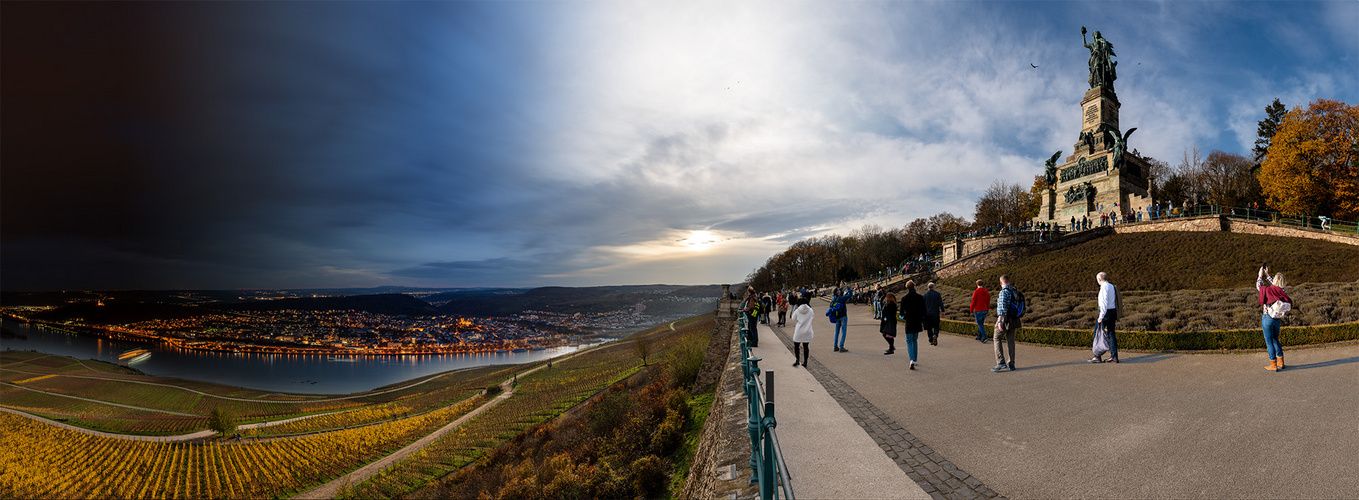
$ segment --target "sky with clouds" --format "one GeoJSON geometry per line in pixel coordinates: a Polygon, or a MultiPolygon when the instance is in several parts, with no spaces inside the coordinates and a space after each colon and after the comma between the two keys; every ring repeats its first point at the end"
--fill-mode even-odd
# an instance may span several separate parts
{"type": "Polygon", "coordinates": [[[1248,154],[1266,106],[1276,97],[1291,108],[1325,97],[1359,105],[1359,7],[1357,2],[922,2],[685,2],[5,2],[2,6],[0,284],[4,291],[111,288],[287,288],[400,285],[462,287],[735,282],[796,240],[873,225],[892,228],[944,211],[970,218],[975,201],[995,179],[1027,185],[1055,150],[1070,151],[1076,141],[1088,71],[1079,28],[1098,30],[1115,46],[1122,126],[1139,128],[1128,146],[1174,164],[1188,147],[1248,154]]]}

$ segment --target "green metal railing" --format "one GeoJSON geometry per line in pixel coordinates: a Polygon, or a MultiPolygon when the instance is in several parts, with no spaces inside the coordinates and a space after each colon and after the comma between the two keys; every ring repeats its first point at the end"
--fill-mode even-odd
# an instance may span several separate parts
{"type": "Polygon", "coordinates": [[[748,316],[739,312],[738,324],[743,372],[743,385],[748,401],[748,429],[751,441],[751,452],[750,465],[752,472],[750,484],[759,484],[760,499],[765,500],[778,500],[780,490],[785,500],[795,500],[790,482],[790,478],[777,440],[774,398],[774,370],[766,370],[763,385],[760,379],[761,370],[758,365],[761,358],[754,356],[749,345],[748,327],[757,327],[749,324],[748,316]]]}

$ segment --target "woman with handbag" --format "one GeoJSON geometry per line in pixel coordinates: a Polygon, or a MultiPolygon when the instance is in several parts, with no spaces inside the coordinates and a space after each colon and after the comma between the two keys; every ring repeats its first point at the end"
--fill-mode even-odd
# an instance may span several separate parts
{"type": "Polygon", "coordinates": [[[884,295],[880,321],[880,332],[888,344],[888,350],[883,354],[888,355],[894,354],[894,341],[896,337],[897,315],[897,301],[894,293],[888,292],[884,295]]]}
{"type": "Polygon", "coordinates": [[[1270,363],[1266,370],[1279,371],[1285,369],[1282,353],[1282,348],[1278,338],[1283,315],[1292,308],[1292,300],[1283,289],[1286,284],[1283,273],[1277,273],[1272,280],[1268,276],[1269,270],[1267,265],[1262,264],[1258,273],[1256,285],[1259,295],[1259,303],[1262,307],[1262,328],[1270,363]]]}

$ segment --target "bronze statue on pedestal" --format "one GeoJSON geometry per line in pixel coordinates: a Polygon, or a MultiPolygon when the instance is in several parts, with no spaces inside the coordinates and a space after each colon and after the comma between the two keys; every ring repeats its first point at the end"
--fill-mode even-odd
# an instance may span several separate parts
{"type": "Polygon", "coordinates": [[[1093,41],[1085,42],[1086,27],[1082,26],[1081,30],[1085,47],[1089,49],[1090,55],[1088,63],[1090,72],[1088,81],[1091,88],[1103,86],[1113,91],[1113,84],[1116,77],[1116,62],[1111,60],[1115,55],[1111,43],[1104,39],[1099,31],[1093,32],[1093,41]]]}

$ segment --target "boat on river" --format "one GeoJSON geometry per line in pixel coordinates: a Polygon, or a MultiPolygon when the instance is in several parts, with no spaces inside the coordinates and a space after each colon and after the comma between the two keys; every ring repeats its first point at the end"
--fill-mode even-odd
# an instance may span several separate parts
{"type": "Polygon", "coordinates": [[[134,349],[126,351],[119,356],[119,361],[122,362],[131,363],[143,361],[151,356],[151,353],[148,349],[142,348],[134,349]]]}

